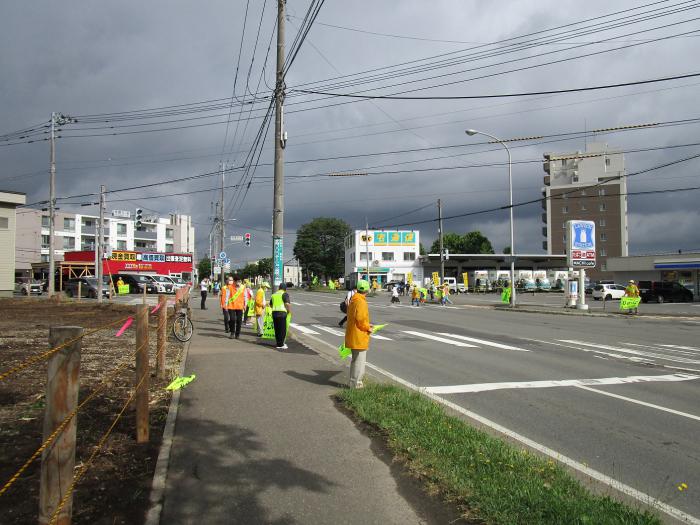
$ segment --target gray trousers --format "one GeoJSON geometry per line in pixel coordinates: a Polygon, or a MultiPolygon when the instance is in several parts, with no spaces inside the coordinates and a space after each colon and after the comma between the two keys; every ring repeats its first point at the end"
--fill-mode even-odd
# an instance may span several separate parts
{"type": "Polygon", "coordinates": [[[263,334],[264,322],[264,314],[262,315],[257,316],[256,321],[257,319],[257,331],[258,335],[262,335],[263,334]]]}
{"type": "Polygon", "coordinates": [[[366,356],[367,351],[352,350],[352,358],[350,370],[350,379],[349,384],[350,388],[356,388],[359,382],[361,383],[365,372],[366,356]]]}

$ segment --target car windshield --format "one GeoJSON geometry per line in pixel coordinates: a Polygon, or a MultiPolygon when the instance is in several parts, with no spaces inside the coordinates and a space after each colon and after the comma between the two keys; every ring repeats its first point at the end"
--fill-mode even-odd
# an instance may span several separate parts
{"type": "Polygon", "coordinates": [[[167,278],[166,277],[159,275],[155,275],[157,276],[152,276],[152,278],[159,282],[166,283],[170,284],[172,282],[167,278]]]}
{"type": "Polygon", "coordinates": [[[604,286],[602,285],[597,285],[594,287],[594,291],[595,290],[599,291],[604,289],[604,286]]]}
{"type": "Polygon", "coordinates": [[[186,284],[184,280],[182,278],[178,277],[171,277],[169,278],[175,282],[175,283],[180,284],[186,284]]]}

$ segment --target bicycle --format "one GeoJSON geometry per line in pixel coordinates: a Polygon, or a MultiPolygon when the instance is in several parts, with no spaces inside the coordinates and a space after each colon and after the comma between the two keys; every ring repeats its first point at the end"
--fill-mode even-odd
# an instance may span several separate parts
{"type": "Polygon", "coordinates": [[[193,334],[193,324],[189,315],[190,310],[188,304],[185,304],[183,308],[176,314],[173,324],[173,329],[172,327],[173,334],[179,341],[186,342],[190,340],[193,334]]]}

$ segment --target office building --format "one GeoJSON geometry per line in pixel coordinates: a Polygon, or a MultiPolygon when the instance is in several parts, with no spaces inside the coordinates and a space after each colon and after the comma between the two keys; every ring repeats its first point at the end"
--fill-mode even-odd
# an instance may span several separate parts
{"type": "Polygon", "coordinates": [[[546,238],[542,245],[549,255],[566,253],[566,233],[565,228],[567,220],[590,220],[596,223],[597,266],[593,269],[587,269],[587,273],[592,279],[610,277],[607,265],[607,257],[623,257],[628,255],[627,194],[623,152],[611,149],[605,143],[592,143],[587,145],[585,152],[549,153],[544,155],[544,186],[542,190],[542,219],[545,225],[541,231],[546,238]]]}
{"type": "Polygon", "coordinates": [[[356,230],[345,238],[345,276],[352,284],[360,278],[366,279],[368,270],[370,278],[381,284],[391,281],[397,281],[406,282],[410,278],[416,282],[421,282],[423,278],[423,270],[420,262],[419,237],[419,231],[412,231],[356,230]]]}

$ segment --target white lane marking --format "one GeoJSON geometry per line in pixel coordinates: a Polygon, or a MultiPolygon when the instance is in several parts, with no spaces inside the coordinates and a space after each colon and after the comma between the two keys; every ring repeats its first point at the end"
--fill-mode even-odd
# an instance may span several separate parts
{"type": "Polygon", "coordinates": [[[338,336],[344,337],[345,333],[333,328],[328,327],[320,325],[311,325],[315,328],[332,334],[338,336]]]}
{"type": "Polygon", "coordinates": [[[585,465],[525,436],[503,426],[478,414],[415,385],[379,367],[368,362],[366,366],[411,390],[415,391],[499,433],[547,456],[599,482],[609,486],[622,493],[632,497],[643,503],[659,510],[683,522],[695,525],[700,525],[700,519],[688,514],[649,495],[585,465]]]}
{"type": "MultiPolygon", "coordinates": [[[[636,363],[655,364],[653,360],[606,352],[596,349],[596,350],[579,346],[575,346],[568,344],[557,343],[557,342],[521,337],[522,339],[533,342],[573,349],[589,353],[592,353],[620,359],[629,360],[636,363]]],[[[598,355],[594,355],[594,357],[598,357],[598,355]]]]}
{"type": "Polygon", "coordinates": [[[469,344],[442,337],[437,336],[421,332],[413,331],[403,331],[403,333],[429,339],[448,344],[461,347],[466,347],[477,348],[476,345],[469,344]]]}
{"type": "Polygon", "coordinates": [[[292,305],[301,306],[302,306],[305,304],[296,302],[291,302],[292,305]]]}
{"type": "Polygon", "coordinates": [[[683,350],[679,350],[674,348],[662,347],[665,345],[656,345],[658,346],[638,344],[625,342],[621,342],[618,344],[629,346],[633,346],[637,348],[643,348],[651,350],[658,352],[671,352],[671,355],[678,354],[690,356],[696,356],[698,353],[683,350]]]}
{"type": "Polygon", "coordinates": [[[643,356],[647,358],[651,358],[653,357],[668,361],[681,362],[691,364],[700,364],[700,361],[681,357],[674,357],[663,354],[644,352],[626,348],[616,347],[606,345],[590,343],[574,340],[558,340],[567,343],[579,345],[606,350],[631,354],[643,356]]]}
{"type": "Polygon", "coordinates": [[[479,339],[451,333],[438,333],[441,335],[468,341],[498,348],[503,349],[517,351],[528,352],[531,350],[524,349],[486,340],[479,339]]]}
{"type": "Polygon", "coordinates": [[[673,382],[700,379],[699,375],[677,373],[665,375],[643,376],[616,377],[589,379],[547,380],[516,382],[504,382],[458,385],[429,387],[425,387],[426,391],[433,393],[440,394],[473,393],[505,389],[523,389],[579,386],[602,385],[612,385],[645,382],[673,382]]]}
{"type": "Polygon", "coordinates": [[[312,334],[319,335],[319,332],[317,332],[307,327],[294,323],[290,323],[290,326],[298,330],[303,333],[308,334],[312,334]]]}
{"type": "Polygon", "coordinates": [[[666,344],[660,344],[659,346],[670,348],[686,350],[694,351],[695,352],[699,352],[700,348],[693,347],[687,346],[674,345],[666,344]]]}
{"type": "Polygon", "coordinates": [[[700,421],[700,416],[695,415],[679,411],[669,408],[650,403],[620,395],[609,392],[596,389],[581,385],[575,385],[577,388],[618,399],[637,404],[647,407],[652,408],[698,421],[700,421]]]}
{"type": "MultiPolygon", "coordinates": [[[[688,514],[649,495],[585,465],[525,436],[503,426],[478,414],[415,385],[367,361],[367,367],[383,375],[391,380],[425,396],[499,433],[547,456],[562,464],[639,501],[643,504],[655,508],[680,521],[693,525],[700,525],[700,519],[688,514]]],[[[338,349],[329,343],[312,335],[308,335],[307,337],[327,347],[335,353],[338,349]]]]}

